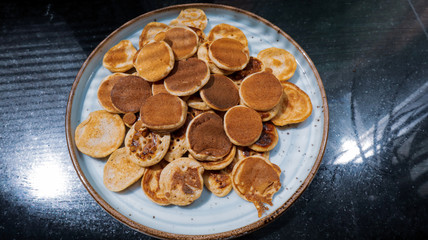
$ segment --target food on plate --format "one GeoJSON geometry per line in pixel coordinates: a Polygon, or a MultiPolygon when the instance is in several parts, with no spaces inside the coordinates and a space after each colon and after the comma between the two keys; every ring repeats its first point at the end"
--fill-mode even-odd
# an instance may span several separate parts
{"type": "Polygon", "coordinates": [[[200,95],[204,102],[211,108],[215,110],[222,111],[226,111],[232,107],[238,104],[240,100],[238,88],[237,87],[232,80],[227,77],[223,75],[217,74],[212,74],[208,82],[200,91],[200,95]]]}
{"type": "Polygon", "coordinates": [[[104,166],[103,175],[103,182],[107,189],[111,191],[118,192],[123,190],[127,188],[139,180],[143,175],[146,169],[131,161],[129,155],[125,148],[119,148],[112,153],[104,166]]]}
{"type": "Polygon", "coordinates": [[[163,33],[170,28],[169,27],[167,24],[166,24],[158,22],[150,22],[144,27],[139,38],[139,48],[141,49],[144,45],[153,40],[155,40],[155,38],[159,33],[163,33]]]}
{"type": "Polygon", "coordinates": [[[282,105],[281,102],[278,104],[273,108],[267,111],[257,111],[260,115],[262,119],[263,122],[269,121],[270,120],[278,114],[280,109],[282,105]]]}
{"type": "Polygon", "coordinates": [[[218,68],[210,59],[208,53],[209,46],[211,42],[203,42],[199,47],[197,53],[197,57],[201,60],[207,63],[209,67],[212,74],[217,74],[228,75],[234,72],[218,68]]]}
{"type": "Polygon", "coordinates": [[[147,167],[141,180],[141,187],[144,192],[149,199],[155,203],[163,206],[171,204],[165,196],[163,189],[161,189],[160,182],[160,176],[162,171],[168,163],[164,161],[162,161],[152,166],[148,167],[147,167]]]}
{"type": "Polygon", "coordinates": [[[103,66],[112,72],[125,72],[133,68],[133,58],[137,51],[129,40],[122,40],[116,45],[107,51],[103,58],[103,66]]]}
{"type": "Polygon", "coordinates": [[[211,61],[219,68],[230,71],[235,71],[242,70],[246,66],[249,61],[249,55],[247,47],[237,40],[229,38],[220,38],[211,42],[208,49],[208,55],[211,61]]]}
{"type": "Polygon", "coordinates": [[[124,114],[122,118],[122,119],[124,123],[127,127],[131,128],[133,124],[137,121],[137,118],[135,114],[131,112],[127,112],[129,113],[124,114]]]}
{"type": "Polygon", "coordinates": [[[198,161],[188,158],[180,158],[173,161],[166,166],[161,172],[159,181],[161,188],[164,192],[165,198],[172,204],[182,206],[188,205],[199,198],[201,196],[203,189],[203,180],[202,176],[204,169],[198,161]]]}
{"type": "Polygon", "coordinates": [[[175,59],[174,54],[170,46],[166,42],[162,41],[154,41],[146,44],[138,51],[134,60],[134,66],[139,76],[150,82],[154,82],[158,81],[162,79],[170,73],[174,66],[175,59]]]}
{"type": "Polygon", "coordinates": [[[287,82],[283,82],[282,85],[284,89],[284,95],[287,97],[283,99],[281,106],[280,112],[270,121],[277,126],[286,126],[284,125],[299,123],[304,121],[311,115],[312,111],[312,105],[311,101],[309,97],[306,93],[293,83],[287,82]]]}
{"type": "Polygon", "coordinates": [[[171,26],[187,26],[197,28],[202,30],[202,31],[206,28],[208,20],[203,10],[195,8],[189,8],[182,10],[176,19],[172,20],[170,23],[171,26]]]}
{"type": "Polygon", "coordinates": [[[245,46],[248,47],[248,41],[244,33],[238,28],[234,26],[225,23],[221,23],[213,27],[209,32],[207,40],[209,41],[213,41],[222,38],[229,38],[237,40],[245,46]]]}
{"type": "MultiPolygon", "coordinates": [[[[232,146],[232,148],[228,154],[229,155],[227,155],[221,159],[216,161],[199,161],[202,166],[203,166],[205,170],[220,170],[225,168],[232,162],[235,157],[236,153],[236,146],[232,146]]],[[[191,154],[189,157],[191,158],[191,154]]]]}
{"type": "Polygon", "coordinates": [[[220,170],[205,170],[203,174],[203,175],[204,184],[208,190],[218,197],[223,197],[227,195],[232,189],[232,181],[230,176],[226,171],[220,170]]]}
{"type": "Polygon", "coordinates": [[[103,108],[104,109],[109,112],[114,113],[122,113],[121,111],[114,107],[112,103],[111,96],[111,91],[115,83],[121,78],[125,76],[128,76],[128,74],[120,73],[115,73],[110,75],[109,75],[102,80],[100,84],[98,89],[97,94],[98,101],[103,108]]]}
{"type": "Polygon", "coordinates": [[[245,106],[240,105],[230,108],[226,113],[224,117],[224,128],[226,133],[228,137],[232,143],[238,146],[248,146],[252,144],[258,140],[262,131],[263,127],[262,121],[260,115],[254,110],[245,106]]]}
{"type": "Polygon", "coordinates": [[[187,128],[190,122],[193,118],[190,113],[187,113],[187,117],[184,125],[177,130],[172,132],[171,135],[171,139],[169,147],[169,149],[164,157],[165,160],[169,162],[173,161],[183,156],[188,150],[189,146],[188,147],[188,143],[186,140],[186,134],[187,128]]]}
{"type": "Polygon", "coordinates": [[[278,142],[279,138],[279,136],[276,127],[272,123],[268,122],[264,122],[263,125],[263,129],[261,134],[258,140],[253,144],[249,146],[249,148],[255,151],[260,152],[266,152],[274,149],[278,142]]]}
{"type": "Polygon", "coordinates": [[[187,27],[172,27],[166,31],[163,40],[164,41],[169,44],[174,54],[176,60],[181,60],[186,59],[192,56],[196,53],[198,46],[199,41],[198,36],[193,30],[187,27]]]}
{"type": "Polygon", "coordinates": [[[297,67],[296,61],[293,55],[289,52],[283,49],[278,48],[274,47],[270,47],[272,48],[265,49],[259,52],[257,56],[264,64],[266,68],[270,68],[275,76],[281,81],[286,81],[292,77],[297,67]]]}
{"type": "Polygon", "coordinates": [[[244,78],[254,73],[264,71],[265,68],[262,62],[258,59],[254,57],[250,56],[249,62],[248,63],[245,67],[244,69],[237,71],[230,75],[229,78],[230,78],[239,86],[244,78]]]}
{"type": "Polygon", "coordinates": [[[151,87],[149,83],[140,77],[131,75],[127,75],[129,76],[124,76],[118,79],[113,86],[110,95],[111,100],[114,107],[123,113],[127,113],[130,112],[134,113],[139,111],[141,106],[151,95],[151,87]]]}
{"type": "Polygon", "coordinates": [[[193,94],[195,95],[191,95],[187,101],[188,106],[192,108],[197,110],[204,111],[211,110],[211,108],[204,102],[200,96],[200,94],[193,94]]]}
{"type": "Polygon", "coordinates": [[[283,94],[283,90],[281,84],[277,78],[272,74],[265,71],[252,74],[246,77],[242,82],[240,86],[240,92],[241,101],[247,106],[255,110],[262,111],[267,111],[273,109],[276,105],[280,103],[283,94]]]}
{"type": "Polygon", "coordinates": [[[254,151],[248,147],[237,147],[236,160],[236,161],[240,161],[250,156],[260,156],[266,159],[269,159],[270,152],[269,151],[263,152],[254,151]]]}
{"type": "Polygon", "coordinates": [[[273,196],[281,187],[280,177],[281,171],[279,167],[268,160],[257,156],[251,156],[239,161],[234,167],[232,173],[232,186],[236,193],[242,198],[254,204],[258,212],[258,216],[261,217],[264,211],[269,209],[263,204],[268,204],[272,206],[272,200],[273,196]]]}
{"type": "Polygon", "coordinates": [[[100,110],[89,113],[88,117],[76,127],[75,134],[75,140],[76,146],[82,153],[95,158],[102,158],[107,156],[119,148],[123,141],[125,134],[125,127],[121,117],[117,114],[110,113],[104,110],[100,110]]]}

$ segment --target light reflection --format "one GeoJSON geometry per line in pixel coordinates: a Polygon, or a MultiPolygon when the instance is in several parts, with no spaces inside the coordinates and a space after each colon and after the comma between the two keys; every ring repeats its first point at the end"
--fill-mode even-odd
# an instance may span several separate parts
{"type": "Polygon", "coordinates": [[[31,171],[29,175],[29,179],[31,190],[34,196],[38,198],[55,198],[65,194],[67,186],[65,176],[65,171],[61,167],[59,163],[52,161],[48,161],[42,165],[35,166],[31,171]]]}

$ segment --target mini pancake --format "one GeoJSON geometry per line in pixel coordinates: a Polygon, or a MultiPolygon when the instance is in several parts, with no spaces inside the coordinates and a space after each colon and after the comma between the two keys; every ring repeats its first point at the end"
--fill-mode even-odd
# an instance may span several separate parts
{"type": "Polygon", "coordinates": [[[243,44],[244,46],[248,47],[248,42],[246,37],[244,33],[238,28],[228,24],[223,23],[215,26],[211,29],[208,35],[208,41],[213,41],[222,38],[229,38],[237,40],[243,44]]]}
{"type": "Polygon", "coordinates": [[[237,147],[237,152],[235,158],[237,162],[242,160],[248,157],[253,156],[258,156],[262,157],[266,159],[269,159],[269,155],[270,155],[269,151],[263,152],[258,152],[253,150],[248,147],[237,147]]]}
{"type": "Polygon", "coordinates": [[[161,189],[163,189],[166,199],[172,204],[183,206],[188,205],[200,197],[203,190],[203,180],[202,175],[204,171],[203,167],[199,163],[198,161],[187,158],[180,158],[170,163],[162,170],[159,181],[160,183],[161,189]]]}
{"type": "Polygon", "coordinates": [[[99,87],[98,86],[97,97],[99,102],[102,107],[107,111],[113,113],[123,113],[123,112],[114,107],[111,100],[111,91],[114,85],[121,78],[129,75],[122,73],[115,73],[111,75],[109,75],[102,80],[99,87]]]}
{"type": "Polygon", "coordinates": [[[272,123],[278,126],[284,126],[290,124],[299,123],[305,121],[311,114],[312,110],[312,106],[310,98],[306,93],[297,86],[289,82],[283,82],[282,85],[284,89],[284,96],[279,113],[272,119],[272,123]]]}
{"type": "MultiPolygon", "coordinates": [[[[274,107],[273,109],[266,111],[257,111],[260,115],[262,119],[263,122],[269,121],[270,120],[276,116],[279,112],[281,108],[282,104],[282,99],[281,102],[274,107]]],[[[283,97],[284,99],[284,95],[283,93],[283,97]]]]}
{"type": "Polygon", "coordinates": [[[166,161],[171,162],[181,157],[187,152],[188,148],[188,143],[186,140],[186,131],[188,126],[192,118],[194,117],[190,115],[192,114],[187,113],[187,117],[184,125],[177,130],[172,132],[171,135],[171,140],[170,144],[169,149],[164,158],[166,161]]]}
{"type": "Polygon", "coordinates": [[[162,161],[158,163],[157,164],[150,167],[146,168],[146,171],[145,171],[141,181],[141,187],[144,192],[149,199],[155,203],[159,205],[165,206],[170,204],[168,200],[165,197],[165,195],[163,189],[161,189],[160,184],[160,176],[162,171],[168,163],[164,161],[162,161]]]}
{"type": "Polygon", "coordinates": [[[137,118],[135,114],[130,112],[126,113],[122,118],[122,119],[124,123],[127,127],[131,128],[134,123],[136,122],[137,118]]]}
{"type": "Polygon", "coordinates": [[[264,71],[265,68],[262,62],[258,59],[254,57],[250,57],[250,59],[248,63],[245,68],[239,71],[235,72],[228,77],[237,83],[237,85],[240,85],[240,82],[246,77],[254,73],[264,71]]]}
{"type": "Polygon", "coordinates": [[[267,111],[273,109],[276,105],[280,103],[283,93],[281,84],[277,78],[272,74],[268,72],[258,72],[260,73],[255,73],[248,76],[242,81],[239,92],[242,102],[247,106],[255,110],[260,111],[267,111]]]}
{"type": "Polygon", "coordinates": [[[232,143],[239,146],[248,146],[256,142],[259,138],[263,129],[263,125],[259,114],[254,110],[244,106],[240,105],[230,108],[226,113],[224,117],[224,128],[227,135],[232,143]]]}
{"type": "Polygon", "coordinates": [[[130,75],[120,78],[114,85],[110,93],[111,100],[114,107],[124,113],[129,112],[138,112],[141,106],[151,95],[151,87],[149,83],[143,79],[137,76],[130,75]]]}
{"type": "Polygon", "coordinates": [[[192,56],[196,53],[198,46],[199,42],[197,34],[191,29],[187,27],[173,27],[168,29],[165,33],[164,41],[169,44],[172,49],[176,61],[179,60],[186,59],[192,56]]]}
{"type": "Polygon", "coordinates": [[[192,119],[197,116],[205,112],[208,112],[204,110],[200,110],[193,108],[189,108],[188,111],[189,115],[187,116],[191,116],[191,120],[192,119]]]}
{"type": "Polygon", "coordinates": [[[259,52],[257,56],[264,64],[268,68],[272,69],[274,75],[281,81],[286,81],[292,77],[297,67],[296,61],[293,55],[289,52],[283,49],[273,47],[266,49],[259,52]]]}
{"type": "Polygon", "coordinates": [[[188,106],[192,108],[197,110],[204,111],[211,110],[211,109],[202,99],[199,95],[200,94],[193,94],[195,95],[191,95],[187,101],[188,106]]]}
{"type": "Polygon", "coordinates": [[[111,191],[118,192],[123,190],[127,188],[140,179],[143,175],[146,169],[136,164],[130,159],[128,154],[125,148],[120,148],[113,152],[110,156],[107,162],[104,167],[103,174],[103,182],[107,189],[111,191]]]}
{"type": "Polygon", "coordinates": [[[208,55],[212,62],[219,68],[231,71],[235,71],[242,70],[247,64],[249,60],[249,56],[248,49],[241,43],[237,40],[228,38],[221,38],[213,41],[209,46],[208,55]]]}
{"type": "Polygon", "coordinates": [[[234,146],[232,146],[232,148],[229,153],[229,154],[222,158],[222,159],[215,161],[199,161],[202,166],[203,166],[205,170],[220,170],[225,168],[232,162],[235,157],[236,153],[236,147],[234,146]]]}
{"type": "Polygon", "coordinates": [[[191,29],[197,34],[198,38],[198,46],[199,46],[205,42],[207,37],[203,31],[204,30],[202,30],[198,28],[192,27],[188,27],[191,29]]]}
{"type": "Polygon", "coordinates": [[[207,64],[203,61],[196,58],[191,58],[189,59],[177,61],[174,68],[168,76],[164,80],[164,84],[166,89],[170,94],[178,96],[187,96],[192,94],[196,92],[202,88],[208,81],[210,77],[210,73],[207,64]]]}
{"type": "Polygon", "coordinates": [[[137,71],[139,76],[150,82],[155,82],[162,79],[170,73],[174,66],[175,59],[174,54],[171,48],[168,44],[163,41],[154,41],[146,44],[140,49],[136,55],[134,62],[134,66],[137,71]]]}
{"type": "Polygon", "coordinates": [[[121,117],[117,114],[113,114],[103,110],[98,110],[100,111],[91,112],[86,119],[77,126],[75,132],[75,140],[76,146],[82,153],[95,158],[102,158],[107,156],[119,148],[123,141],[125,134],[125,127],[121,117]]]}
{"type": "Polygon", "coordinates": [[[263,125],[263,130],[260,137],[259,138],[255,143],[249,146],[249,148],[255,151],[262,152],[264,152],[272,150],[277,145],[279,137],[278,134],[276,127],[272,123],[268,122],[264,122],[263,125]]]}
{"type": "Polygon", "coordinates": [[[227,195],[232,189],[232,181],[230,175],[226,172],[222,170],[212,171],[214,170],[210,171],[204,171],[203,176],[204,184],[208,190],[218,197],[223,197],[227,195]]]}
{"type": "Polygon", "coordinates": [[[235,191],[240,197],[254,204],[258,212],[258,217],[261,217],[264,211],[269,209],[263,204],[268,204],[272,207],[272,200],[273,196],[281,187],[280,177],[281,169],[276,165],[261,157],[252,156],[254,157],[248,157],[237,163],[234,167],[232,174],[232,184],[235,191]]]}
{"type": "Polygon", "coordinates": [[[141,107],[140,112],[140,118],[143,125],[151,130],[171,132],[179,128],[184,124],[186,120],[187,108],[187,104],[182,100],[178,97],[165,93],[159,93],[159,94],[149,97],[141,107]]]}
{"type": "Polygon", "coordinates": [[[152,95],[155,95],[161,93],[167,93],[169,92],[165,89],[164,82],[165,81],[162,80],[152,83],[151,88],[152,86],[152,95]]]}
{"type": "Polygon", "coordinates": [[[107,51],[103,58],[103,66],[112,72],[125,72],[133,68],[133,58],[137,51],[129,40],[122,40],[116,45],[107,51]]]}
{"type": "Polygon", "coordinates": [[[207,63],[211,72],[211,73],[216,74],[228,75],[232,73],[233,73],[233,71],[229,71],[222,69],[218,68],[210,59],[208,54],[209,44],[212,42],[205,42],[201,44],[198,49],[197,54],[198,59],[199,59],[207,63]]]}
{"type": "Polygon", "coordinates": [[[210,111],[201,114],[195,117],[190,123],[186,133],[186,138],[189,144],[189,151],[197,160],[214,161],[222,158],[228,154],[232,148],[232,144],[226,134],[223,127],[223,122],[222,118],[215,113],[210,111]]]}
{"type": "Polygon", "coordinates": [[[181,11],[178,17],[170,22],[171,27],[172,26],[185,26],[194,27],[199,29],[204,30],[207,24],[208,20],[203,10],[195,8],[189,8],[181,11]]]}
{"type": "Polygon", "coordinates": [[[159,33],[167,31],[170,27],[167,25],[163,23],[157,22],[150,22],[144,27],[141,34],[139,38],[139,47],[140,49],[146,44],[152,40],[154,40],[156,35],[160,34],[159,33]]]}
{"type": "Polygon", "coordinates": [[[125,146],[130,156],[132,161],[139,165],[143,167],[148,167],[156,164],[162,160],[166,153],[168,149],[170,142],[170,133],[157,133],[153,132],[146,128],[141,128],[141,121],[137,121],[128,132],[125,138],[125,146]]]}
{"type": "Polygon", "coordinates": [[[200,95],[204,102],[211,108],[220,111],[226,111],[232,107],[238,104],[240,100],[239,93],[238,89],[231,79],[225,76],[219,74],[211,75],[210,79],[206,85],[200,90],[200,95]]]}

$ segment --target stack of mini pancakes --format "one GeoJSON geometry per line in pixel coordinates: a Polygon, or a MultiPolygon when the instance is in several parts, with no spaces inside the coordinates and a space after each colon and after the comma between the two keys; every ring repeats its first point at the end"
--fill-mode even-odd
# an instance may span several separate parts
{"type": "Polygon", "coordinates": [[[100,83],[97,96],[103,110],[93,112],[76,128],[75,135],[76,146],[83,153],[96,158],[109,157],[104,169],[104,184],[110,191],[122,191],[141,179],[141,187],[149,199],[160,205],[188,205],[200,197],[204,187],[219,197],[224,197],[233,189],[239,196],[255,204],[259,217],[267,208],[265,204],[272,205],[272,197],[281,187],[280,177],[281,169],[269,160],[269,152],[276,146],[279,137],[276,127],[302,122],[311,114],[312,106],[308,95],[295,85],[287,81],[292,77],[297,65],[293,55],[285,50],[272,47],[259,52],[257,57],[250,56],[247,38],[241,30],[228,24],[215,25],[206,36],[204,32],[208,19],[201,9],[185,9],[168,25],[157,22],[147,24],[140,35],[138,50],[127,40],[123,40],[109,50],[103,58],[103,66],[113,72],[100,83]]]}

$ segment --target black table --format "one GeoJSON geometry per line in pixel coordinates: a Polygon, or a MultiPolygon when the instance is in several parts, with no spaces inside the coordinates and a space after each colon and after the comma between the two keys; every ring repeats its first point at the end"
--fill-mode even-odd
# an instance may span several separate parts
{"type": "MultiPolygon", "coordinates": [[[[352,239],[395,238],[405,239],[428,238],[428,2],[421,0],[390,1],[209,1],[241,8],[264,17],[285,31],[305,49],[319,71],[326,90],[330,112],[330,131],[325,155],[317,174],[307,190],[280,218],[263,228],[242,238],[247,239],[352,239]]],[[[0,161],[0,235],[2,239],[83,239],[128,238],[149,239],[150,237],[135,231],[117,221],[102,209],[89,194],[80,181],[70,160],[65,137],[65,114],[68,95],[77,72],[88,55],[107,35],[127,21],[149,11],[167,6],[185,2],[179,1],[97,1],[39,2],[11,1],[0,3],[0,161]]]]}

